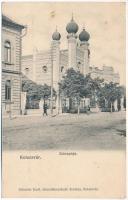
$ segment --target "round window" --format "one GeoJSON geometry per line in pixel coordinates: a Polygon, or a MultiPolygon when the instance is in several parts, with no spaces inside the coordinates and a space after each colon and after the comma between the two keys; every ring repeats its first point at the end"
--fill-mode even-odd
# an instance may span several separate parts
{"type": "Polygon", "coordinates": [[[43,66],[42,68],[44,73],[45,72],[46,74],[47,70],[47,66],[43,66]]]}

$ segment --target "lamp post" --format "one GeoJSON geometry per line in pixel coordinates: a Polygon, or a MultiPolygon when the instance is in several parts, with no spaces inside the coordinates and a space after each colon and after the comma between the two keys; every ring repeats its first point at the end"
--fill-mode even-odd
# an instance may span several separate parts
{"type": "MultiPolygon", "coordinates": [[[[52,35],[52,39],[51,52],[51,116],[53,113],[53,80],[54,82],[54,86],[57,91],[58,89],[57,85],[59,78],[59,56],[60,52],[59,47],[60,42],[59,41],[61,37],[60,33],[57,31],[57,27],[56,30],[52,35]],[[55,67],[52,66],[54,65],[55,67]],[[53,71],[54,68],[54,73],[53,71]]],[[[57,110],[58,108],[58,102],[55,103],[57,103],[57,110]]],[[[57,100],[58,101],[58,97],[57,100]]],[[[58,94],[58,91],[57,92],[58,94]]]]}

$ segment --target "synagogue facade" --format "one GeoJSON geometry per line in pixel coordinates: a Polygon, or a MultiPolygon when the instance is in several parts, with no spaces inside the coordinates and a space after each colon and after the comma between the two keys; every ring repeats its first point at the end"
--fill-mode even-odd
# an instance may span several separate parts
{"type": "Polygon", "coordinates": [[[115,82],[119,83],[120,79],[118,73],[115,73],[113,67],[109,66],[103,66],[102,69],[97,68],[99,67],[90,66],[90,53],[89,44],[90,34],[83,28],[79,34],[77,34],[79,28],[77,24],[74,20],[73,17],[69,23],[68,23],[66,27],[67,35],[67,44],[68,48],[63,50],[60,49],[61,39],[61,35],[57,30],[53,33],[52,37],[51,48],[47,51],[39,51],[36,49],[33,50],[33,54],[31,55],[22,56],[22,70],[23,74],[27,76],[30,79],[34,81],[39,84],[45,84],[51,85],[51,78],[53,74],[53,85],[56,90],[57,88],[58,82],[62,77],[68,68],[72,68],[71,67],[85,75],[90,73],[93,79],[94,78],[98,78],[96,77],[102,78],[107,82],[115,82]]]}
{"type": "MultiPolygon", "coordinates": [[[[105,82],[114,82],[118,83],[120,82],[120,78],[118,73],[115,73],[113,67],[109,66],[103,66],[101,70],[97,67],[94,67],[90,66],[90,52],[89,43],[90,35],[85,29],[85,28],[78,33],[79,27],[78,25],[72,17],[71,21],[67,24],[66,28],[67,34],[67,38],[65,38],[67,41],[67,49],[60,49],[61,39],[61,35],[57,30],[53,33],[52,37],[51,46],[49,50],[47,51],[39,51],[35,48],[32,55],[30,55],[22,56],[22,73],[29,79],[37,83],[38,84],[46,84],[50,86],[52,85],[56,91],[57,92],[57,96],[56,107],[59,108],[60,106],[59,87],[58,83],[62,78],[65,74],[66,70],[70,68],[74,68],[74,70],[79,71],[85,76],[89,73],[93,79],[99,77],[100,79],[104,79],[105,82]]],[[[86,98],[82,104],[84,106],[85,106],[86,98]]],[[[68,105],[69,103],[67,100],[66,104],[68,105]]]]}

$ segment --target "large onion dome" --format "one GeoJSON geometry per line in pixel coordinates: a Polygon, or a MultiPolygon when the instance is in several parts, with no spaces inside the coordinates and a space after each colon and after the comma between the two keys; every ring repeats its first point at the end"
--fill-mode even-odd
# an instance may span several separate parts
{"type": "Polygon", "coordinates": [[[61,37],[60,33],[57,31],[57,28],[56,31],[53,33],[52,38],[54,40],[55,40],[59,41],[61,37]]]}
{"type": "Polygon", "coordinates": [[[84,27],[82,31],[79,35],[80,42],[81,41],[88,41],[90,37],[90,35],[85,29],[84,27]]]}
{"type": "Polygon", "coordinates": [[[68,33],[77,33],[78,29],[79,28],[77,24],[74,20],[73,17],[72,17],[71,21],[67,24],[66,29],[68,33]]]}

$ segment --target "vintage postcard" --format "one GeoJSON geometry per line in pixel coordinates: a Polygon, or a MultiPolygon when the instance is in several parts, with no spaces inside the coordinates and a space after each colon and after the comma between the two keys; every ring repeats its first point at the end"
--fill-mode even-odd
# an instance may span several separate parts
{"type": "Polygon", "coordinates": [[[126,7],[125,2],[32,2],[20,2],[2,2],[1,24],[1,50],[2,54],[1,61],[2,70],[1,80],[2,102],[2,197],[25,197],[36,198],[40,197],[87,198],[114,198],[118,199],[126,197],[126,108],[126,48],[126,12],[125,14],[126,7]]]}

